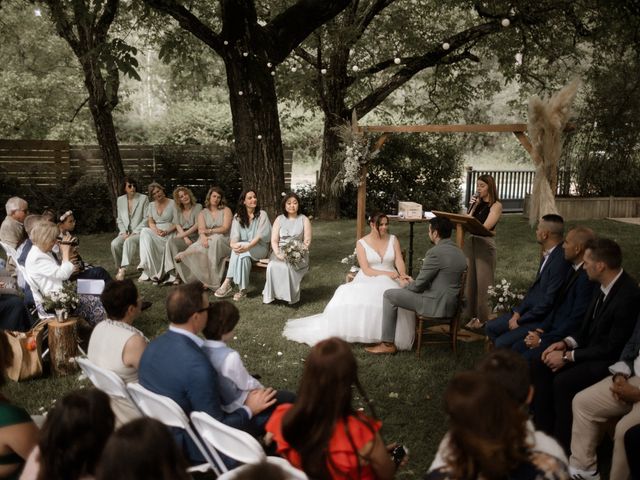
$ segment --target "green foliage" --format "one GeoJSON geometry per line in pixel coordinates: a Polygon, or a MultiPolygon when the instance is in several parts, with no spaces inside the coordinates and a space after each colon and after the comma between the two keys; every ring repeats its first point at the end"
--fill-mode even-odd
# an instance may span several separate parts
{"type": "Polygon", "coordinates": [[[45,188],[34,185],[23,185],[23,191],[21,196],[29,202],[29,208],[32,213],[39,213],[45,208],[51,208],[58,212],[69,210],[73,210],[76,221],[76,233],[96,233],[114,230],[115,225],[107,188],[104,177],[92,175],[86,175],[78,178],[65,181],[56,186],[45,188]]]}
{"type": "Polygon", "coordinates": [[[460,203],[461,148],[452,137],[419,136],[414,134],[392,136],[384,145],[380,153],[370,165],[367,181],[367,211],[377,210],[389,212],[391,208],[398,208],[395,204],[398,200],[414,201],[422,204],[425,209],[434,210],[457,211],[460,203]]]}

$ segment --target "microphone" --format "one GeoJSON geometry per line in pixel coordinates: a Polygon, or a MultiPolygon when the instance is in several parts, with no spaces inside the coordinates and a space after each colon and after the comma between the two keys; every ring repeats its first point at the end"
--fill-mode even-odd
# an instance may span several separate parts
{"type": "Polygon", "coordinates": [[[480,193],[479,191],[476,191],[473,196],[472,196],[468,207],[467,214],[469,214],[477,202],[479,197],[480,193]]]}

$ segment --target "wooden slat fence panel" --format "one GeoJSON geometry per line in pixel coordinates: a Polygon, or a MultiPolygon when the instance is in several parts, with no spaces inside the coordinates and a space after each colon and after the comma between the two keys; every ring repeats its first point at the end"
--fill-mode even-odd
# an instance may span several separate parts
{"type": "Polygon", "coordinates": [[[46,188],[68,178],[70,171],[69,143],[65,141],[33,140],[0,140],[0,170],[5,175],[17,178],[21,181],[27,181],[33,185],[46,188]]]}

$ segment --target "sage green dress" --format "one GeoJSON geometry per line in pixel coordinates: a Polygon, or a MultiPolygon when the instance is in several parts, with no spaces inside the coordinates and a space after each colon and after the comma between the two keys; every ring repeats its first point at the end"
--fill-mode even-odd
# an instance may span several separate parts
{"type": "MultiPolygon", "coordinates": [[[[150,279],[161,279],[164,273],[163,270],[165,248],[168,241],[175,236],[175,231],[164,237],[158,236],[149,226],[142,229],[140,236],[140,256],[141,262],[138,269],[142,269],[150,279]]],[[[149,206],[149,217],[153,218],[159,230],[167,231],[172,227],[176,214],[176,208],[174,200],[169,200],[169,202],[160,214],[156,208],[156,202],[151,202],[149,206]]]]}
{"type": "MultiPolygon", "coordinates": [[[[231,253],[228,234],[215,233],[208,236],[208,247],[204,247],[198,239],[181,254],[181,262],[176,264],[176,272],[183,282],[199,281],[212,288],[218,288],[223,281],[225,266],[225,260],[231,253]]],[[[214,214],[208,209],[204,209],[201,213],[204,217],[206,229],[220,228],[224,222],[224,209],[220,209],[214,214]]]]}
{"type": "MultiPolygon", "coordinates": [[[[190,246],[185,243],[184,238],[178,238],[175,236],[166,242],[163,270],[165,274],[172,273],[175,268],[174,258],[179,253],[186,250],[190,246]]],[[[202,205],[198,203],[192,209],[186,217],[183,210],[176,208],[176,216],[174,220],[174,225],[180,225],[185,231],[194,226],[197,222],[197,216],[202,210],[202,205]]],[[[193,242],[197,242],[198,238],[198,233],[197,230],[187,237],[193,242]]]]}

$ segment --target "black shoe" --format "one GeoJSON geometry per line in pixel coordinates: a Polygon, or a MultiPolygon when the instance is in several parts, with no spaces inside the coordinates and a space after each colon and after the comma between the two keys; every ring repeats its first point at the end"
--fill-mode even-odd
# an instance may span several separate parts
{"type": "Polygon", "coordinates": [[[151,302],[144,300],[141,303],[141,309],[142,311],[146,310],[152,306],[152,302],[151,302]]]}

